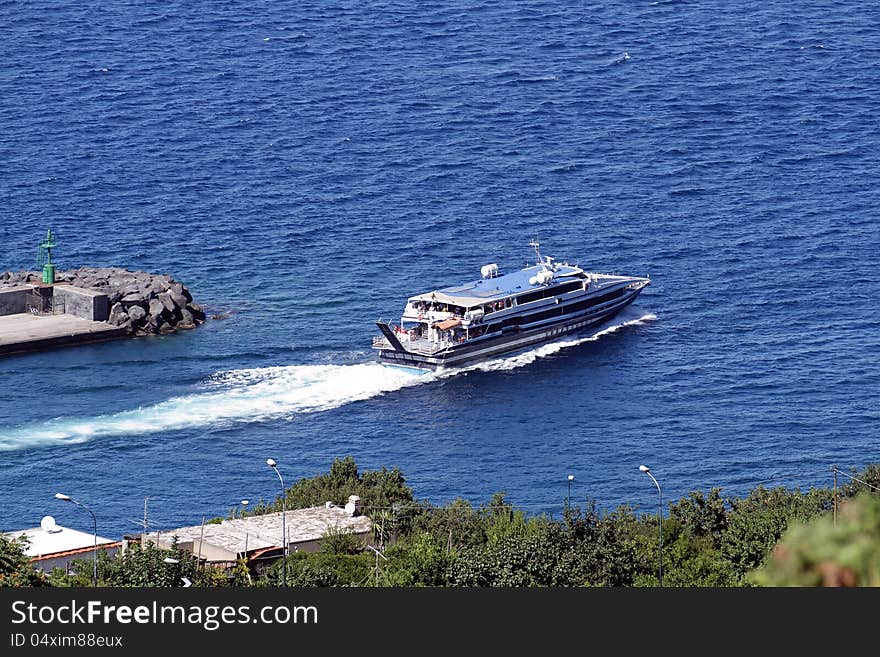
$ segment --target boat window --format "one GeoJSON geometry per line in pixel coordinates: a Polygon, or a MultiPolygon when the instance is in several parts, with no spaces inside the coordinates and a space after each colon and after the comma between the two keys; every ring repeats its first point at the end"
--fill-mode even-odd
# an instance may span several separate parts
{"type": "Polygon", "coordinates": [[[517,297],[517,304],[523,304],[532,302],[546,298],[550,298],[574,291],[583,289],[583,284],[581,280],[563,283],[559,285],[551,286],[530,292],[517,297]]]}
{"type": "Polygon", "coordinates": [[[566,283],[555,288],[556,289],[551,288],[555,295],[559,295],[563,294],[577,290],[583,289],[582,281],[575,281],[573,282],[566,283]]]}
{"type": "Polygon", "coordinates": [[[609,301],[617,298],[625,294],[628,291],[624,288],[620,288],[616,290],[605,294],[592,300],[591,301],[591,305],[595,305],[609,301]]]}
{"type": "Polygon", "coordinates": [[[525,325],[568,314],[578,312],[597,305],[611,301],[624,295],[626,291],[625,287],[620,289],[610,292],[592,299],[563,304],[555,305],[548,309],[541,312],[536,312],[517,318],[509,318],[503,322],[503,326],[511,326],[516,324],[525,325]]]}
{"type": "Polygon", "coordinates": [[[517,297],[517,304],[524,304],[539,300],[543,298],[543,290],[539,290],[537,291],[521,295],[517,297]]]}

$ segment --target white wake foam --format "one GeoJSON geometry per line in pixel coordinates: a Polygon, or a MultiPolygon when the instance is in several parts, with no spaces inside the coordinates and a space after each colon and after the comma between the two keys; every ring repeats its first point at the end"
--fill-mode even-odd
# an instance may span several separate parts
{"type": "Polygon", "coordinates": [[[509,370],[524,366],[568,347],[599,339],[626,326],[641,324],[656,318],[650,314],[605,328],[587,337],[550,343],[519,354],[464,368],[437,373],[420,374],[402,369],[385,367],[375,362],[351,365],[296,365],[223,371],[212,376],[203,391],[170,399],[150,406],[111,414],[82,418],[62,418],[0,430],[0,452],[49,445],[84,443],[97,437],[139,435],[197,427],[220,427],[231,424],[289,418],[300,414],[324,411],[407,387],[457,375],[462,372],[509,370]]]}

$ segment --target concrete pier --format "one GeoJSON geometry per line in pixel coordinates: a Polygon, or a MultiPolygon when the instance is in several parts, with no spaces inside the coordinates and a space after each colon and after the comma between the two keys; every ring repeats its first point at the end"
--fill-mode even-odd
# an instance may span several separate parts
{"type": "Polygon", "coordinates": [[[29,312],[0,316],[0,355],[42,350],[53,347],[104,341],[126,335],[126,329],[110,325],[105,322],[93,321],[65,314],[53,315],[36,315],[29,312]]]}
{"type": "Polygon", "coordinates": [[[197,327],[205,321],[205,311],[194,301],[187,288],[168,275],[133,272],[118,268],[80,268],[74,270],[55,272],[55,283],[44,283],[37,272],[0,272],[0,356],[11,353],[38,351],[48,348],[94,342],[129,336],[163,335],[197,327]]]}

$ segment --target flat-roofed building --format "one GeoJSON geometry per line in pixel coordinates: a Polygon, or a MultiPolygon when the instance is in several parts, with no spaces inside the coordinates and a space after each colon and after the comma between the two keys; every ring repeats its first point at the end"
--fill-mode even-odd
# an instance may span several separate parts
{"type": "MultiPolygon", "coordinates": [[[[48,573],[57,566],[68,572],[73,560],[92,560],[96,539],[95,534],[56,525],[53,516],[44,516],[39,527],[3,533],[5,537],[11,539],[26,539],[25,553],[29,556],[35,568],[48,573]]],[[[115,555],[122,546],[122,542],[97,536],[97,548],[106,552],[110,556],[115,555]]]]}
{"type": "MultiPolygon", "coordinates": [[[[202,560],[219,565],[231,564],[244,557],[258,567],[260,561],[273,560],[279,558],[283,552],[282,525],[282,512],[268,514],[249,516],[220,522],[179,528],[158,533],[158,545],[162,548],[170,548],[176,536],[178,548],[191,552],[202,560]]],[[[322,539],[330,531],[346,532],[355,535],[363,544],[367,544],[373,524],[368,517],[356,514],[359,510],[359,500],[351,500],[344,508],[328,504],[302,509],[288,510],[285,517],[286,535],[289,553],[300,551],[313,552],[320,549],[322,539]]]]}

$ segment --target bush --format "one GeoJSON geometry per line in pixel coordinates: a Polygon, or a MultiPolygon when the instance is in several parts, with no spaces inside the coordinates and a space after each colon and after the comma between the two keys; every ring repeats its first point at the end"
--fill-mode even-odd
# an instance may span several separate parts
{"type": "Polygon", "coordinates": [[[771,557],[765,565],[749,575],[749,581],[762,586],[880,586],[880,497],[866,493],[861,493],[841,506],[838,525],[834,526],[833,518],[827,514],[810,522],[796,522],[773,550],[771,557]]]}

